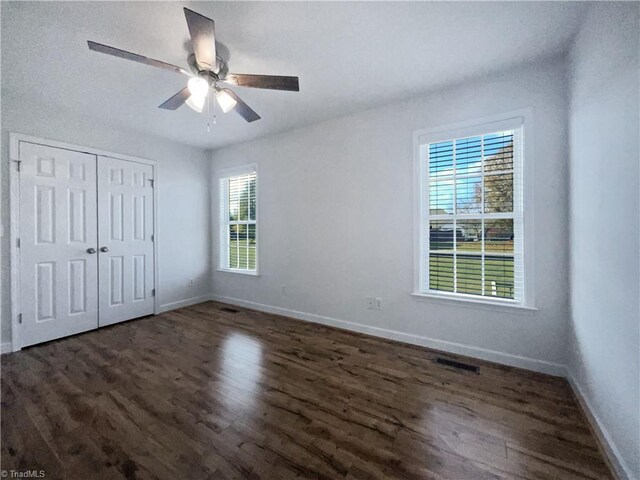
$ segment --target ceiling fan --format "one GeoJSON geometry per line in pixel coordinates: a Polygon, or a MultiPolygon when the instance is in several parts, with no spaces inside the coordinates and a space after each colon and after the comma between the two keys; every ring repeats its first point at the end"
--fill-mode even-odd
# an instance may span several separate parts
{"type": "Polygon", "coordinates": [[[192,41],[193,52],[187,59],[190,71],[174,65],[130,52],[91,41],[87,41],[89,48],[94,51],[107,54],[186,75],[190,77],[187,86],[160,105],[160,109],[175,110],[186,103],[189,107],[198,112],[202,112],[208,95],[213,93],[218,104],[225,113],[233,109],[248,122],[259,120],[260,116],[231,90],[223,85],[292,91],[299,91],[298,77],[288,76],[262,75],[229,73],[227,64],[222,58],[216,55],[215,24],[213,20],[189,9],[183,8],[192,41]]]}

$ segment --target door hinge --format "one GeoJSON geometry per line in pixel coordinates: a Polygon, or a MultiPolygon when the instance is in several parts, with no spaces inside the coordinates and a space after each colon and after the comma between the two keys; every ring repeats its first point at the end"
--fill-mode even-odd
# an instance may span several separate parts
{"type": "Polygon", "coordinates": [[[154,188],[155,180],[153,179],[149,179],[150,184],[152,188],[154,188]]]}
{"type": "Polygon", "coordinates": [[[22,324],[22,313],[18,314],[17,319],[18,317],[18,323],[21,324],[22,324]]]}
{"type": "Polygon", "coordinates": [[[152,289],[151,294],[153,296],[157,295],[156,294],[156,290],[154,289],[152,289]]]}
{"type": "Polygon", "coordinates": [[[155,240],[155,235],[152,234],[151,237],[151,241],[154,242],[155,240]]]}
{"type": "Polygon", "coordinates": [[[16,247],[19,248],[21,247],[21,243],[20,238],[16,238],[16,247]]]}
{"type": "Polygon", "coordinates": [[[21,160],[14,160],[14,161],[16,164],[16,168],[19,173],[21,169],[20,170],[21,160]]]}

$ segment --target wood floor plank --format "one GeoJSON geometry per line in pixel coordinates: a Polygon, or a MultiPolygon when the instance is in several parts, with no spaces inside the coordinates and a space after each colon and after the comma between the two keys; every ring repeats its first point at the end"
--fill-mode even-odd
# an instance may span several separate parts
{"type": "Polygon", "coordinates": [[[582,412],[564,379],[444,353],[346,331],[235,307],[237,313],[222,311],[223,304],[208,302],[155,316],[147,317],[23,350],[0,358],[2,407],[0,459],[1,469],[44,469],[48,478],[137,479],[379,479],[612,479],[582,412]],[[439,356],[478,365],[479,375],[435,363],[439,356]]]}

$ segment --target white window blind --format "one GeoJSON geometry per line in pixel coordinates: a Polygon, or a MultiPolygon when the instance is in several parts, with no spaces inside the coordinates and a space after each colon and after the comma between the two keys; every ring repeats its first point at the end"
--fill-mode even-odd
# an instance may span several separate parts
{"type": "Polygon", "coordinates": [[[220,265],[222,269],[243,272],[257,272],[257,267],[257,197],[256,193],[257,185],[257,175],[255,171],[241,174],[220,178],[220,265]]]}
{"type": "Polygon", "coordinates": [[[525,290],[524,286],[523,187],[522,175],[523,155],[523,129],[521,121],[516,128],[488,130],[481,134],[426,143],[421,146],[421,200],[422,204],[420,293],[482,297],[509,303],[524,303],[525,290]]]}

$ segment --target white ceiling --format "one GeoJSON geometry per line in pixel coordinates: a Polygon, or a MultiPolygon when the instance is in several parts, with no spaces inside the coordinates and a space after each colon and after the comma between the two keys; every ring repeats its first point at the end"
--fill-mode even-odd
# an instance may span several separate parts
{"type": "Polygon", "coordinates": [[[73,112],[92,115],[106,123],[204,148],[214,148],[365,109],[509,66],[565,51],[587,5],[579,2],[224,2],[28,2],[2,3],[2,86],[4,94],[31,96],[39,102],[73,112]],[[157,105],[185,86],[185,76],[90,51],[85,41],[92,40],[186,67],[188,32],[181,7],[187,6],[215,20],[217,38],[228,47],[231,72],[291,75],[300,76],[300,93],[236,88],[236,92],[263,117],[250,125],[234,113],[219,115],[217,125],[207,134],[205,115],[196,113],[185,106],[174,112],[157,109],[157,105]]]}

